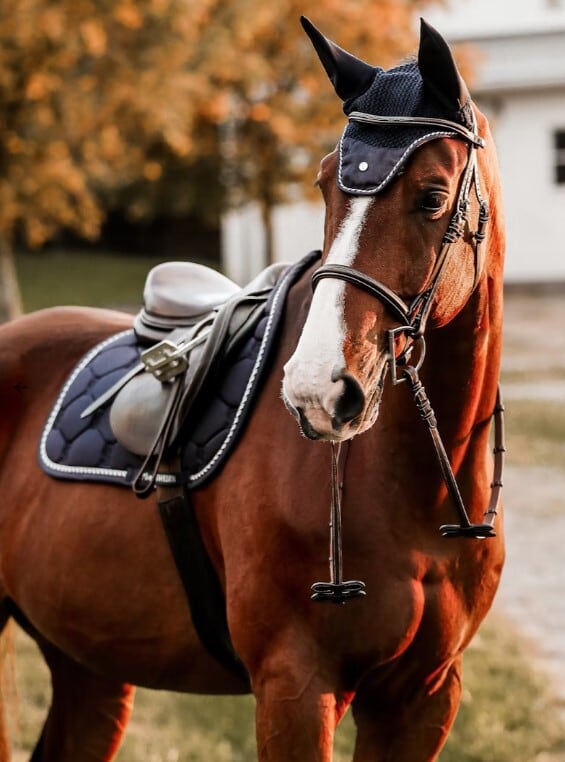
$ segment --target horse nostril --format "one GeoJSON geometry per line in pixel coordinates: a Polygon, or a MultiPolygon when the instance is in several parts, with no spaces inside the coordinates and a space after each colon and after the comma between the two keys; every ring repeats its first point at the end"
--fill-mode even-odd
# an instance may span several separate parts
{"type": "Polygon", "coordinates": [[[336,402],[334,410],[333,419],[337,425],[341,425],[352,420],[362,412],[364,406],[365,400],[364,394],[359,383],[349,374],[343,373],[340,377],[344,384],[344,390],[336,402]]]}

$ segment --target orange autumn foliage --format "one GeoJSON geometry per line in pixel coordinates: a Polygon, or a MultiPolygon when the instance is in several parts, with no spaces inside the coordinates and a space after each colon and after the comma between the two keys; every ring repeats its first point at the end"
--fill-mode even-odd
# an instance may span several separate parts
{"type": "Polygon", "coordinates": [[[299,15],[306,14],[339,44],[380,65],[390,65],[414,47],[415,14],[430,3],[423,0],[279,0],[70,0],[3,0],[0,7],[0,236],[9,241],[18,230],[31,245],[39,245],[53,237],[62,226],[89,238],[97,235],[108,204],[128,203],[132,214],[144,216],[169,203],[187,211],[208,205],[216,214],[221,206],[261,198],[268,206],[311,184],[320,154],[335,142],[341,121],[339,105],[300,26],[299,15]]]}

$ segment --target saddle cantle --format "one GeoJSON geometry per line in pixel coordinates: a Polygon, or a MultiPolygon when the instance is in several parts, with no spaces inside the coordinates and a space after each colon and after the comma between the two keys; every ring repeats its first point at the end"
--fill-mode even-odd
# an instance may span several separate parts
{"type": "Polygon", "coordinates": [[[102,342],[80,361],[62,390],[43,431],[39,451],[40,464],[46,472],[59,478],[110,482],[131,487],[136,482],[139,492],[150,491],[154,484],[184,483],[190,488],[202,485],[216,474],[226,460],[244,426],[276,336],[288,289],[320,255],[315,251],[295,265],[273,265],[242,289],[218,273],[185,263],[165,263],[149,273],[144,292],[144,306],[135,319],[134,328],[102,342]],[[146,367],[155,364],[155,350],[164,340],[176,350],[203,336],[185,355],[186,368],[163,382],[146,367]],[[160,456],[180,453],[180,469],[174,473],[158,468],[160,456]],[[141,361],[145,352],[149,352],[149,363],[141,361]]]}

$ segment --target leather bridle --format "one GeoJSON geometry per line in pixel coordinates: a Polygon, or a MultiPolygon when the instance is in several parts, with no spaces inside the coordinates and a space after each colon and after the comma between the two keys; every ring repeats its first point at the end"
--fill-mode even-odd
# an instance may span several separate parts
{"type": "Polygon", "coordinates": [[[472,131],[459,123],[443,119],[411,117],[382,116],[353,112],[349,116],[350,121],[379,125],[414,126],[439,126],[454,132],[468,143],[468,158],[462,177],[455,209],[445,234],[432,272],[429,277],[427,286],[408,304],[385,284],[352,267],[338,264],[326,264],[317,269],[312,276],[313,289],[323,278],[336,278],[347,282],[367,292],[379,300],[399,323],[398,327],[389,331],[389,347],[393,348],[395,335],[404,334],[409,340],[400,358],[391,357],[391,368],[394,384],[405,379],[397,375],[396,366],[402,363],[414,342],[423,336],[433,301],[455,243],[463,237],[471,206],[470,195],[473,187],[479,204],[477,228],[472,234],[475,254],[475,275],[472,291],[477,286],[481,269],[481,245],[485,237],[485,231],[489,218],[488,203],[481,192],[476,154],[476,149],[485,146],[485,140],[477,134],[475,123],[472,131]]]}
{"type": "MultiPolygon", "coordinates": [[[[367,292],[380,301],[400,325],[388,331],[389,363],[393,385],[406,381],[410,387],[420,415],[428,427],[434,446],[443,479],[460,520],[460,524],[447,524],[440,527],[441,534],[446,538],[465,537],[479,539],[496,536],[493,526],[501,491],[504,451],[503,406],[499,388],[493,413],[494,421],[494,474],[491,486],[491,497],[481,523],[471,523],[439,433],[435,415],[418,374],[425,357],[424,332],[434,299],[455,243],[463,237],[471,208],[470,194],[473,187],[479,206],[477,229],[470,234],[474,244],[475,274],[471,293],[476,289],[481,273],[483,256],[481,249],[489,216],[489,205],[481,192],[476,151],[486,145],[484,139],[477,134],[474,113],[472,129],[450,120],[414,117],[379,116],[353,111],[349,116],[350,121],[379,125],[421,126],[438,126],[453,132],[466,141],[468,146],[467,164],[463,173],[455,209],[442,242],[435,265],[425,288],[408,304],[385,284],[352,267],[338,264],[325,264],[318,268],[312,275],[313,289],[322,279],[333,278],[345,281],[367,292]],[[395,338],[403,334],[407,341],[399,356],[395,354],[395,338]],[[418,343],[420,349],[416,365],[408,365],[413,348],[418,343]]],[[[331,540],[330,582],[315,583],[312,587],[312,600],[341,603],[352,598],[364,595],[364,584],[357,580],[343,581],[341,565],[341,507],[336,463],[339,456],[339,445],[333,444],[331,540]]]]}

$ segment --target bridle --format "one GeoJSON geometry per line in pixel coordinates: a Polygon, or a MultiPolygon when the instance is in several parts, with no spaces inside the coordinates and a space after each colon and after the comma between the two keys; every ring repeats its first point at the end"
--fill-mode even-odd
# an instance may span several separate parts
{"type": "MultiPolygon", "coordinates": [[[[440,533],[447,538],[463,537],[481,539],[497,536],[493,527],[502,486],[504,445],[503,406],[499,388],[493,413],[494,423],[494,474],[491,486],[491,497],[482,523],[471,523],[438,430],[435,415],[418,374],[425,357],[424,333],[433,302],[455,244],[464,235],[471,207],[471,190],[474,190],[479,207],[476,231],[471,233],[474,249],[475,276],[471,293],[475,290],[481,274],[483,257],[482,247],[489,218],[489,206],[481,191],[476,150],[485,146],[485,140],[477,134],[476,120],[473,111],[471,130],[459,123],[444,119],[421,117],[379,116],[355,111],[349,114],[350,121],[376,125],[421,126],[438,126],[455,133],[468,143],[468,155],[454,211],[445,234],[432,272],[424,289],[408,304],[385,284],[352,267],[338,264],[324,264],[314,272],[312,278],[313,289],[322,279],[333,278],[345,281],[367,292],[380,301],[400,325],[388,331],[389,355],[388,361],[393,385],[408,382],[421,417],[427,425],[432,439],[444,481],[460,520],[460,524],[448,524],[440,526],[440,533]],[[396,338],[403,335],[407,340],[399,356],[395,354],[396,338]],[[409,364],[413,349],[418,345],[416,364],[409,364]]],[[[356,580],[344,581],[342,576],[341,543],[341,506],[338,470],[339,456],[339,445],[332,443],[332,475],[330,581],[312,584],[312,600],[342,603],[352,598],[364,595],[364,583],[356,580]]]]}
{"type": "MultiPolygon", "coordinates": [[[[350,121],[379,125],[416,126],[438,126],[456,133],[464,138],[468,145],[468,158],[462,177],[455,209],[445,234],[432,272],[429,277],[427,286],[408,304],[385,284],[352,267],[338,264],[323,265],[315,271],[312,277],[313,289],[323,278],[336,278],[347,282],[369,293],[383,303],[390,313],[399,322],[399,327],[389,331],[389,347],[393,347],[395,337],[403,333],[408,339],[408,345],[399,358],[391,359],[391,368],[394,384],[406,380],[397,374],[396,369],[415,341],[422,339],[433,301],[455,243],[463,237],[471,206],[470,195],[473,187],[479,206],[477,229],[472,234],[475,246],[475,276],[472,291],[476,286],[480,277],[482,255],[481,246],[485,238],[485,232],[489,217],[488,203],[481,192],[476,154],[476,149],[484,147],[486,141],[477,134],[473,116],[473,131],[456,122],[440,118],[384,116],[353,112],[349,116],[350,121]]],[[[424,358],[420,355],[420,365],[424,358]]]]}

